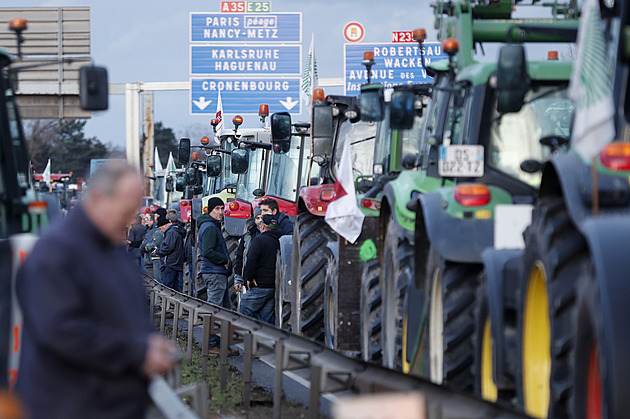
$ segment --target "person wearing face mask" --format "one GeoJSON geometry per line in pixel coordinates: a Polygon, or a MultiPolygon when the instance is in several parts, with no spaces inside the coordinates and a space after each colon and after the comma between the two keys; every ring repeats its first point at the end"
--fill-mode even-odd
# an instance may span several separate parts
{"type": "Polygon", "coordinates": [[[243,292],[243,285],[244,281],[243,276],[243,267],[246,261],[247,251],[252,240],[261,233],[262,215],[259,205],[254,211],[254,223],[247,231],[240,240],[235,256],[234,269],[234,285],[236,292],[243,292]]]}
{"type": "Polygon", "coordinates": [[[280,246],[278,241],[282,235],[277,215],[266,214],[262,216],[261,234],[254,238],[249,247],[243,273],[243,277],[248,290],[241,300],[240,313],[271,324],[275,323],[274,305],[276,261],[280,246]]]}

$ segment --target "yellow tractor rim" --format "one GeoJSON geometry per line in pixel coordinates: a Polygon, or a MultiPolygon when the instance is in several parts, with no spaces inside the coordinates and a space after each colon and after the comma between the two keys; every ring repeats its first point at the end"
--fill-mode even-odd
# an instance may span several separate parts
{"type": "Polygon", "coordinates": [[[404,374],[409,374],[411,368],[411,364],[408,360],[407,345],[408,321],[408,314],[409,313],[405,312],[403,320],[402,344],[402,369],[404,374]]]}
{"type": "Polygon", "coordinates": [[[533,417],[542,418],[547,416],[550,398],[550,385],[549,387],[551,365],[550,344],[550,328],[546,273],[543,265],[539,260],[534,266],[530,274],[525,303],[523,338],[522,342],[523,348],[522,370],[525,408],[526,413],[533,417]]]}
{"type": "Polygon", "coordinates": [[[481,366],[481,394],[483,399],[493,402],[496,402],[498,397],[498,391],[493,378],[493,374],[492,341],[490,325],[490,318],[488,317],[484,323],[482,347],[481,366]]]}

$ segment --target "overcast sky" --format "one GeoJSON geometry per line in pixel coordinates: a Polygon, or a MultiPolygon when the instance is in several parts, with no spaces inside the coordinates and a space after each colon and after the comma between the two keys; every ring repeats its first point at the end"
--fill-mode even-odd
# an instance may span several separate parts
{"type": "MultiPolygon", "coordinates": [[[[189,12],[219,12],[220,0],[20,0],[5,6],[50,6],[89,6],[91,10],[92,57],[97,65],[108,67],[110,82],[122,83],[127,82],[187,81],[189,77],[189,12]]],[[[302,60],[306,59],[312,32],[316,38],[316,55],[320,78],[343,78],[343,27],[350,21],[360,22],[365,28],[364,43],[391,42],[391,31],[408,30],[423,27],[427,29],[429,40],[436,40],[433,24],[433,12],[428,0],[271,0],[272,12],[302,12],[303,41],[302,46],[302,60]]],[[[194,142],[210,131],[209,116],[189,116],[189,92],[157,92],[155,96],[155,119],[174,129],[178,136],[190,136],[194,142]]],[[[110,96],[110,110],[94,114],[86,126],[88,134],[125,148],[125,96],[110,96]]],[[[245,117],[244,126],[258,126],[257,116],[245,117]]],[[[326,89],[327,93],[343,94],[343,87],[326,89]]],[[[227,114],[225,120],[230,121],[233,115],[227,114]]]]}
{"type": "MultiPolygon", "coordinates": [[[[187,81],[189,77],[189,12],[219,12],[220,0],[47,0],[18,0],[14,4],[2,3],[10,7],[59,6],[89,6],[91,11],[92,56],[96,64],[108,67],[110,82],[128,82],[187,81]]],[[[391,0],[385,2],[374,0],[272,0],[272,12],[302,12],[303,61],[306,59],[312,32],[316,38],[316,54],[320,78],[343,77],[343,28],[349,21],[357,21],[364,25],[366,32],[363,42],[390,42],[392,30],[411,30],[418,27],[426,27],[431,35],[433,16],[427,1],[391,0]]],[[[178,136],[189,135],[194,141],[211,129],[208,116],[189,116],[189,94],[185,92],[157,92],[155,96],[155,120],[175,129],[178,136]]],[[[96,136],[105,142],[125,147],[125,96],[110,96],[110,110],[94,114],[86,126],[88,134],[96,136]]],[[[258,126],[257,116],[247,116],[243,126],[258,126]]],[[[335,90],[328,88],[327,93],[344,93],[341,86],[335,90]]],[[[229,122],[234,115],[228,114],[226,118],[229,122]]]]}

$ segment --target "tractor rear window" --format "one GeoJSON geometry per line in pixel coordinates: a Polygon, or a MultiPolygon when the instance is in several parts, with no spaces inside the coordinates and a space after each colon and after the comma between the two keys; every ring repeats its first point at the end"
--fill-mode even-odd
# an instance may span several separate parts
{"type": "Polygon", "coordinates": [[[353,167],[353,173],[355,178],[362,175],[368,175],[372,174],[374,151],[374,142],[378,125],[373,122],[360,121],[352,124],[349,120],[345,120],[339,129],[333,157],[333,173],[336,177],[345,141],[350,141],[352,155],[351,159],[353,167]]]}
{"type": "Polygon", "coordinates": [[[562,86],[535,86],[527,93],[523,107],[519,112],[505,114],[501,116],[496,112],[490,130],[490,139],[488,149],[486,153],[487,164],[532,186],[536,187],[540,184],[541,173],[530,174],[521,170],[520,165],[524,160],[532,159],[542,162],[549,158],[552,151],[550,147],[541,144],[540,139],[546,136],[554,135],[569,140],[574,106],[567,96],[567,85],[562,86]]]}

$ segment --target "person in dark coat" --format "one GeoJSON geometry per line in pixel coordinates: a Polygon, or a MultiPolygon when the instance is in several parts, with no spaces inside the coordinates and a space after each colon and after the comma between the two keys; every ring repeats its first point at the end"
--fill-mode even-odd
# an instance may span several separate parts
{"type": "Polygon", "coordinates": [[[30,419],[60,419],[75,418],[110,419],[143,418],[148,402],[148,382],[153,375],[167,372],[174,366],[173,355],[177,349],[170,340],[154,332],[149,315],[146,290],[135,264],[122,245],[128,221],[140,206],[143,190],[143,181],[132,167],[118,162],[102,166],[93,176],[83,202],[64,219],[43,234],[18,273],[17,294],[24,318],[20,366],[15,391],[24,400],[30,419]]]}
{"type": "Polygon", "coordinates": [[[137,263],[139,268],[144,271],[143,266],[140,247],[146,231],[146,227],[142,223],[142,217],[139,213],[133,216],[133,222],[127,238],[127,242],[128,252],[137,263]]]}
{"type": "Polygon", "coordinates": [[[293,224],[290,218],[279,210],[279,206],[276,200],[272,198],[266,198],[260,201],[259,206],[263,215],[268,214],[275,216],[278,222],[278,231],[283,235],[293,235],[293,224]]]}
{"type": "Polygon", "coordinates": [[[152,251],[156,249],[153,247],[149,248],[149,243],[152,243],[153,236],[158,229],[156,220],[157,216],[155,213],[149,213],[148,216],[147,229],[144,235],[142,243],[140,247],[141,251],[144,255],[145,272],[150,270],[153,274],[152,251]]]}
{"type": "MultiPolygon", "coordinates": [[[[213,197],[208,200],[208,213],[198,217],[197,222],[199,226],[198,237],[198,247],[201,253],[201,272],[207,288],[208,302],[228,309],[232,308],[228,285],[228,278],[231,272],[232,265],[226,243],[221,230],[221,224],[223,217],[224,204],[221,198],[213,197]]],[[[218,335],[211,335],[209,341],[210,353],[219,353],[219,346],[220,340],[218,335]]],[[[239,350],[231,349],[229,355],[237,355],[239,350]]]]}
{"type": "Polygon", "coordinates": [[[275,324],[274,304],[275,288],[276,259],[280,247],[279,239],[282,235],[278,229],[279,225],[276,215],[266,214],[262,218],[262,233],[252,240],[247,253],[247,258],[244,268],[243,275],[248,291],[242,296],[240,311],[246,315],[271,324],[275,324]]]}
{"type": "Polygon", "coordinates": [[[184,240],[186,233],[184,228],[177,223],[177,214],[167,214],[166,218],[167,222],[161,226],[158,221],[158,227],[164,234],[164,239],[155,254],[161,258],[163,284],[180,292],[181,292],[183,287],[183,266],[185,259],[184,244],[184,240]]]}
{"type": "Polygon", "coordinates": [[[159,207],[156,211],[156,229],[152,236],[151,240],[147,245],[147,249],[151,254],[151,260],[153,268],[153,274],[155,279],[163,284],[162,273],[162,266],[160,257],[156,256],[154,251],[159,248],[164,238],[164,234],[159,228],[159,224],[164,225],[168,223],[168,220],[166,218],[166,209],[159,207]]]}
{"type": "Polygon", "coordinates": [[[243,276],[243,269],[246,259],[247,251],[252,240],[261,233],[262,214],[259,205],[254,211],[254,223],[241,238],[235,255],[234,268],[234,284],[236,292],[241,292],[244,281],[243,276]]]}

